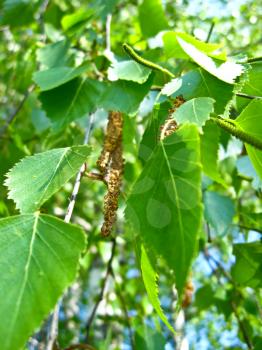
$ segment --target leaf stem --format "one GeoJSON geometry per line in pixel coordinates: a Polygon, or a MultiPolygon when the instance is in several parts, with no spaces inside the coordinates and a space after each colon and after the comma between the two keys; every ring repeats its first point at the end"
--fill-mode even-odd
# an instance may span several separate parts
{"type": "Polygon", "coordinates": [[[175,76],[174,74],[167,69],[166,69],[161,66],[143,58],[136,53],[133,49],[132,47],[125,43],[123,43],[122,46],[126,53],[134,60],[140,64],[145,66],[151,69],[157,70],[163,73],[168,75],[172,78],[176,77],[175,76]]]}
{"type": "Polygon", "coordinates": [[[249,144],[260,150],[262,150],[262,140],[261,140],[254,136],[248,133],[241,128],[239,126],[234,120],[227,119],[223,119],[218,117],[211,117],[211,120],[217,124],[219,126],[225,130],[245,143],[249,144]]]}

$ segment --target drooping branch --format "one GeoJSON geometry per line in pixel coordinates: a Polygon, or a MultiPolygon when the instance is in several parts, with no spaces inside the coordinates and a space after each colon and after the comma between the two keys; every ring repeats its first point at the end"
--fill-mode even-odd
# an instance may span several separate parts
{"type": "Polygon", "coordinates": [[[148,60],[143,58],[136,53],[133,49],[132,47],[125,43],[123,43],[122,46],[126,53],[134,60],[140,64],[145,66],[151,69],[160,71],[161,72],[168,75],[172,78],[176,77],[175,76],[174,74],[167,69],[163,68],[163,67],[148,60]]]}
{"type": "Polygon", "coordinates": [[[103,299],[105,290],[107,283],[109,277],[111,273],[112,265],[115,254],[116,248],[116,241],[114,238],[112,241],[111,255],[107,264],[107,267],[105,276],[102,282],[101,289],[96,302],[87,321],[85,329],[86,329],[86,338],[85,336],[86,341],[88,341],[90,330],[96,314],[99,305],[103,299]]]}
{"type": "Polygon", "coordinates": [[[244,142],[251,145],[260,150],[262,150],[262,140],[259,139],[243,130],[232,120],[228,119],[224,119],[217,117],[211,117],[211,120],[216,123],[220,127],[239,139],[244,142]]]}

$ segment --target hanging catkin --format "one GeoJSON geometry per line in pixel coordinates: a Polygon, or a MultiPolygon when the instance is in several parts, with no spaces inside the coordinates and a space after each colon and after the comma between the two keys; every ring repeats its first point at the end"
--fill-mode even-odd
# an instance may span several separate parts
{"type": "Polygon", "coordinates": [[[114,223],[116,219],[116,214],[118,206],[118,200],[120,193],[121,182],[124,163],[122,153],[122,138],[123,120],[121,112],[109,112],[108,123],[103,148],[100,156],[97,162],[97,165],[103,177],[104,181],[107,185],[108,190],[104,198],[104,221],[101,230],[101,234],[105,237],[110,235],[114,223]]]}
{"type": "Polygon", "coordinates": [[[168,110],[168,117],[165,121],[165,122],[160,128],[160,140],[162,140],[166,137],[170,135],[177,130],[178,126],[173,116],[173,114],[176,110],[178,108],[185,102],[185,100],[182,95],[180,95],[174,100],[172,108],[168,110]]]}

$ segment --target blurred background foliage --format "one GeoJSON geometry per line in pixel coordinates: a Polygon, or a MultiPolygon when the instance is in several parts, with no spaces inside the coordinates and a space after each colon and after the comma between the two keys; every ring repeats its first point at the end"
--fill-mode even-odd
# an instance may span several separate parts
{"type": "MultiPolygon", "coordinates": [[[[252,217],[261,211],[261,192],[258,178],[253,173],[252,167],[242,148],[242,144],[221,131],[221,142],[219,168],[225,183],[223,187],[207,178],[203,178],[203,192],[208,187],[212,189],[204,199],[207,208],[205,212],[206,221],[201,234],[199,254],[194,264],[192,275],[194,287],[193,300],[177,315],[174,308],[175,295],[170,291],[169,272],[163,267],[160,276],[160,297],[162,305],[170,321],[178,331],[175,337],[160,322],[147,297],[136,261],[135,250],[129,238],[129,229],[124,222],[123,212],[126,198],[131,185],[141,170],[141,165],[137,160],[139,142],[156,92],[151,91],[140,107],[137,116],[125,116],[124,141],[125,173],[117,224],[112,242],[100,238],[100,227],[103,219],[102,210],[105,189],[103,184],[83,179],[72,221],[81,225],[89,235],[88,252],[82,257],[79,278],[66,295],[62,304],[59,327],[59,343],[63,349],[71,344],[87,341],[99,350],[118,349],[158,350],[182,349],[261,349],[261,293],[251,285],[238,283],[245,264],[237,271],[231,271],[235,258],[232,251],[232,244],[257,241],[262,230],[261,215],[252,217]],[[105,282],[104,294],[91,325],[89,319],[105,282]],[[116,243],[112,265],[106,274],[115,239],[116,243]]],[[[3,185],[5,173],[22,157],[57,147],[82,144],[87,121],[85,116],[67,124],[61,130],[54,130],[41,104],[45,100],[32,80],[32,74],[46,63],[45,52],[40,50],[46,45],[65,40],[65,54],[58,57],[60,64],[64,59],[69,67],[88,61],[87,76],[99,81],[107,79],[107,73],[113,53],[119,60],[125,57],[121,44],[126,41],[140,51],[146,50],[145,57],[161,63],[175,72],[181,72],[189,69],[182,60],[166,59],[159,32],[166,29],[180,31],[193,35],[200,40],[223,44],[228,55],[255,57],[262,55],[261,21],[262,8],[260,0],[236,0],[232,1],[214,0],[203,1],[169,0],[162,1],[163,13],[158,13],[160,1],[147,1],[123,0],[104,0],[82,1],[75,0],[31,1],[8,0],[0,2],[0,124],[2,128],[0,144],[0,217],[17,214],[13,201],[7,200],[6,189],[3,185]],[[106,26],[110,26],[110,45],[107,36],[106,26]]],[[[103,109],[96,110],[90,142],[95,151],[87,168],[93,169],[102,146],[107,114],[103,109]]],[[[44,206],[44,211],[63,218],[71,194],[73,183],[69,183],[44,206]]],[[[32,350],[36,341],[41,349],[41,331],[28,346],[32,350]]],[[[162,85],[166,77],[158,74],[155,81],[162,85]]],[[[62,98],[66,92],[60,91],[62,98]]]]}

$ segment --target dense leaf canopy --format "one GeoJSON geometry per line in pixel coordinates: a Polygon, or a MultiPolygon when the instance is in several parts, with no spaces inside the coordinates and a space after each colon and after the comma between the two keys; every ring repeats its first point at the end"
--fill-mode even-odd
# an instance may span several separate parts
{"type": "Polygon", "coordinates": [[[262,225],[262,70],[261,5],[259,0],[214,1],[128,0],[0,0],[0,319],[0,350],[68,349],[114,350],[262,349],[261,325],[262,247],[261,241],[262,225]]]}

